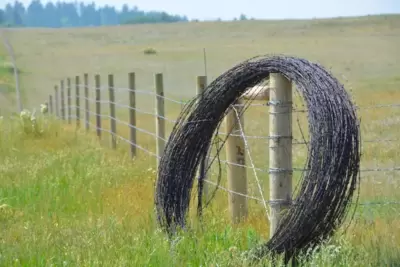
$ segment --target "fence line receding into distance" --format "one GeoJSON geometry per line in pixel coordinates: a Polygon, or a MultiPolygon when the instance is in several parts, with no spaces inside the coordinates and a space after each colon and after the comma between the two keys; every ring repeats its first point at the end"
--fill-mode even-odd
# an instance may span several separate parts
{"type": "MultiPolygon", "coordinates": [[[[166,116],[165,103],[170,102],[183,106],[185,102],[165,96],[163,76],[160,72],[154,75],[154,92],[136,89],[134,72],[128,74],[128,88],[115,87],[114,75],[110,74],[106,77],[107,86],[102,86],[103,79],[99,75],[95,75],[93,80],[94,86],[90,86],[89,74],[83,74],[83,85],[79,76],[75,76],[74,85],[70,77],[54,86],[54,94],[50,94],[47,101],[50,113],[59,119],[69,124],[75,119],[77,129],[84,125],[85,131],[95,130],[98,138],[102,140],[102,132],[110,133],[110,148],[117,149],[119,139],[128,144],[131,157],[137,157],[138,149],[155,158],[157,167],[167,141],[166,122],[173,123],[178,121],[166,116]],[[137,96],[142,94],[154,96],[156,111],[150,112],[137,108],[137,96]],[[136,118],[138,114],[142,114],[154,116],[155,133],[138,127],[136,118]],[[146,149],[144,145],[138,143],[137,133],[143,133],[154,137],[156,152],[146,149]],[[128,122],[118,119],[116,113],[116,108],[125,108],[128,112],[129,118],[128,122]],[[129,137],[126,138],[118,134],[117,123],[129,127],[129,137]],[[116,99],[116,91],[125,93],[129,104],[121,104],[116,99]],[[108,104],[109,115],[102,114],[102,104],[108,104]],[[109,129],[103,128],[104,119],[109,120],[109,129]],[[90,110],[90,104],[95,105],[95,111],[90,110]],[[72,96],[73,86],[75,86],[75,96],[72,96]],[[109,99],[103,99],[107,94],[109,99]],[[90,99],[89,95],[96,95],[90,99]],[[76,114],[71,114],[74,109],[76,114]],[[95,123],[91,122],[92,117],[95,123]]],[[[273,203],[292,190],[291,175],[287,177],[287,182],[285,187],[278,190],[278,186],[270,184],[275,189],[271,197],[266,201],[261,191],[259,196],[248,195],[247,186],[246,168],[252,168],[256,177],[258,172],[269,172],[268,168],[257,168],[250,159],[251,166],[246,164],[246,148],[247,141],[252,139],[269,141],[270,144],[274,143],[275,135],[291,135],[291,113],[302,113],[308,110],[296,108],[290,105],[285,112],[281,111],[270,114],[270,136],[245,135],[243,127],[245,118],[240,111],[242,104],[238,101],[226,116],[226,126],[229,137],[225,146],[227,159],[219,161],[227,165],[228,187],[224,187],[216,182],[209,179],[209,174],[204,173],[212,156],[207,157],[208,161],[200,164],[200,175],[204,176],[204,182],[210,186],[214,186],[228,193],[229,209],[232,221],[236,222],[238,217],[247,217],[247,200],[251,199],[262,203],[266,209],[268,203],[273,203]],[[278,123],[286,120],[287,124],[278,123]],[[284,120],[280,117],[285,116],[284,120]]],[[[307,171],[302,168],[292,167],[292,155],[281,156],[285,153],[277,153],[274,157],[274,151],[270,148],[270,168],[289,168],[294,172],[300,172],[307,171]]],[[[292,102],[288,98],[291,93],[291,82],[287,83],[279,76],[270,78],[288,95],[276,95],[269,101],[278,101],[282,100],[292,102]]],[[[378,167],[362,168],[360,173],[373,172],[395,172],[400,171],[400,165],[391,167],[378,167]]],[[[196,94],[202,94],[206,86],[207,80],[205,76],[197,76],[196,94]]],[[[358,106],[357,109],[390,108],[400,108],[400,104],[382,104],[384,105],[358,106]]],[[[299,145],[307,145],[307,141],[291,138],[282,149],[287,151],[287,147],[299,145]]],[[[359,203],[363,205],[400,205],[398,201],[377,201],[359,203]]],[[[365,143],[400,142],[400,139],[390,138],[384,139],[366,140],[361,141],[365,143]]],[[[265,100],[264,103],[254,103],[249,106],[268,107],[269,103],[265,100]]],[[[206,185],[203,192],[206,196],[211,191],[206,185]]],[[[274,215],[270,220],[279,220],[278,215],[274,215]]],[[[226,135],[226,132],[218,131],[219,135],[226,135]]],[[[277,175],[270,171],[270,175],[277,175]]],[[[273,110],[273,104],[269,108],[273,110]]],[[[247,157],[252,157],[249,153],[247,157]]]]}

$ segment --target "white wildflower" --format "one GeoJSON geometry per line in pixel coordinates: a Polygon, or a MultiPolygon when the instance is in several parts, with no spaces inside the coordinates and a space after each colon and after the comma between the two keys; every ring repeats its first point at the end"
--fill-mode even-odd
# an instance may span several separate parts
{"type": "Polygon", "coordinates": [[[45,104],[41,104],[40,106],[40,110],[42,114],[47,114],[48,110],[48,106],[47,103],[45,104]]]}
{"type": "Polygon", "coordinates": [[[36,113],[36,109],[34,109],[30,117],[30,120],[34,123],[36,120],[36,116],[35,118],[36,113]]]}
{"type": "Polygon", "coordinates": [[[31,112],[29,110],[25,109],[23,110],[22,110],[20,114],[20,118],[24,120],[29,120],[31,116],[31,112]]]}

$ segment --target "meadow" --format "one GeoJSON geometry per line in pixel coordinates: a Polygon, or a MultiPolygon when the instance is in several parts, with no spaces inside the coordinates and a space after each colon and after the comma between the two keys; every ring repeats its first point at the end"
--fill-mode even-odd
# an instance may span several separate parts
{"type": "MultiPolygon", "coordinates": [[[[21,79],[25,108],[33,109],[45,102],[62,79],[88,73],[90,86],[94,86],[94,74],[101,74],[103,86],[107,84],[107,74],[114,74],[117,103],[127,104],[128,72],[136,72],[138,90],[154,92],[154,73],[163,73],[166,96],[176,100],[189,100],[195,93],[195,76],[204,74],[203,47],[207,55],[207,77],[211,81],[240,61],[257,55],[276,53],[302,57],[321,64],[332,71],[350,93],[356,105],[365,108],[358,110],[361,123],[363,145],[360,203],[347,231],[341,231],[319,251],[315,251],[310,261],[303,262],[303,266],[400,266],[400,177],[398,171],[371,171],[376,168],[389,169],[400,165],[400,141],[384,141],[397,139],[400,128],[400,108],[395,106],[379,108],[375,105],[400,104],[400,95],[400,15],[321,20],[212,22],[160,25],[145,25],[71,29],[13,29],[6,33],[16,52],[18,66],[21,70],[21,79]],[[143,52],[151,47],[158,53],[150,55],[143,52]]],[[[129,158],[128,145],[119,140],[116,151],[109,148],[109,136],[105,133],[100,143],[93,132],[88,133],[48,116],[38,118],[45,132],[38,136],[24,133],[18,120],[6,117],[1,121],[0,162],[0,266],[251,266],[244,255],[245,251],[268,239],[269,226],[260,204],[249,200],[249,219],[238,226],[230,226],[226,193],[220,190],[205,214],[204,226],[177,237],[171,246],[164,234],[157,229],[154,212],[155,159],[142,151],[135,159],[129,158]]],[[[252,107],[245,116],[246,135],[268,136],[268,109],[264,107],[252,107]]],[[[266,169],[268,161],[268,145],[265,141],[249,140],[257,167],[266,169]]],[[[154,113],[154,97],[146,93],[137,97],[137,108],[154,113]]],[[[137,126],[153,133],[156,125],[153,116],[138,113],[137,126]]],[[[155,152],[155,137],[138,132],[138,145],[155,152]]],[[[182,105],[166,101],[166,116],[173,121],[178,115],[182,105]]],[[[306,156],[304,147],[293,147],[294,166],[302,166],[306,156]]],[[[249,194],[257,194],[252,171],[248,170],[249,194]]],[[[0,71],[0,80],[8,84],[12,83],[12,72],[0,71]]],[[[117,133],[125,138],[129,135],[128,127],[118,123],[117,133]]],[[[307,130],[306,114],[296,114],[302,129],[307,130]]],[[[121,107],[117,112],[118,120],[127,121],[127,110],[121,107]]],[[[259,177],[265,182],[264,189],[268,190],[268,174],[260,172],[259,177]]],[[[12,110],[12,102],[3,100],[1,108],[3,113],[3,107],[12,110]]],[[[6,52],[0,48],[1,61],[7,60],[6,52]]],[[[295,138],[299,138],[299,125],[294,125],[295,138]]],[[[103,104],[101,113],[108,114],[108,104],[103,104]]],[[[271,263],[267,259],[256,266],[267,266],[271,263]]],[[[104,118],[102,127],[109,128],[109,121],[104,118]]],[[[302,105],[300,97],[296,96],[296,105],[302,105]]],[[[3,98],[12,99],[11,93],[6,93],[3,98]]],[[[167,123],[167,134],[174,124],[167,123]]],[[[194,226],[197,218],[191,217],[194,226]]],[[[89,97],[95,97],[92,89],[89,97]]]]}

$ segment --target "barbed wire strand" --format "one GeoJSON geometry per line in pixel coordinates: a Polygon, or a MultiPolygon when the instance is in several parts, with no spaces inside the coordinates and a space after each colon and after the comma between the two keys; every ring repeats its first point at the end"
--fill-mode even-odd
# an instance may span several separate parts
{"type": "MultiPolygon", "coordinates": [[[[113,102],[108,100],[100,100],[99,103],[104,104],[108,104],[113,103],[116,107],[125,108],[129,110],[134,110],[138,113],[156,117],[163,119],[170,123],[176,123],[179,121],[168,118],[169,117],[159,115],[153,112],[145,111],[141,109],[137,108],[133,108],[128,105],[117,102],[113,102]]],[[[372,143],[393,142],[400,142],[400,139],[392,138],[383,138],[385,139],[364,140],[361,142],[368,143],[372,143]]],[[[264,136],[248,135],[244,135],[248,139],[267,139],[276,138],[272,136],[264,136]]],[[[308,142],[303,141],[299,141],[293,137],[294,142],[292,142],[292,145],[308,145],[308,142]]],[[[92,104],[96,102],[96,100],[91,98],[81,97],[85,100],[89,100],[92,104]]],[[[189,121],[184,123],[189,123],[208,122],[208,121],[205,120],[201,121],[189,121]]],[[[229,133],[218,131],[218,134],[226,136],[229,133]]],[[[243,135],[230,133],[230,136],[241,137],[243,135]]],[[[241,103],[237,105],[231,105],[237,107],[241,107],[241,103]]],[[[70,106],[70,108],[76,108],[76,106],[70,106]]],[[[72,95],[71,98],[76,99],[72,95]]],[[[62,110],[62,106],[60,109],[62,110]]],[[[304,139],[304,137],[301,138],[304,139]]]]}
{"type": "MultiPolygon", "coordinates": [[[[135,129],[140,132],[147,134],[156,138],[160,138],[164,141],[167,141],[168,139],[157,136],[157,134],[136,126],[130,125],[128,122],[115,118],[115,121],[119,123],[128,127],[131,127],[135,129]]],[[[394,166],[396,167],[384,167],[368,168],[360,169],[360,172],[381,172],[400,171],[400,167],[394,166]]],[[[231,162],[227,160],[219,159],[220,162],[229,165],[234,166],[241,167],[254,170],[259,172],[268,173],[268,169],[259,168],[254,166],[254,167],[237,163],[231,162]]],[[[301,172],[308,171],[308,169],[297,167],[293,167],[290,171],[297,172],[301,172]]],[[[230,133],[229,135],[232,136],[241,137],[247,139],[255,136],[248,136],[246,135],[230,133]]],[[[111,120],[112,118],[109,114],[98,114],[100,118],[105,118],[111,120]]],[[[386,141],[388,140],[370,140],[362,142],[377,142],[386,141]]],[[[95,112],[88,110],[89,114],[97,115],[95,112]]],[[[218,132],[219,134],[224,135],[228,135],[228,133],[222,132],[218,132]]],[[[71,109],[76,110],[76,106],[70,105],[71,109]]],[[[79,107],[80,111],[85,111],[84,107],[79,107]]],[[[262,137],[266,139],[274,138],[274,137],[264,136],[266,137],[262,137]]],[[[208,156],[207,159],[213,159],[213,156],[208,156]]],[[[397,141],[395,138],[389,141],[397,141]]],[[[165,117],[160,116],[161,118],[165,117]]],[[[66,116],[67,119],[67,113],[66,116]]],[[[243,133],[244,134],[244,130],[243,133]]]]}
{"type": "MultiPolygon", "coordinates": [[[[170,102],[182,105],[187,104],[190,100],[186,101],[178,100],[158,94],[155,92],[147,90],[132,89],[121,87],[111,87],[115,92],[119,91],[130,92],[134,92],[138,94],[156,96],[170,102]]],[[[390,103],[388,104],[365,105],[359,106],[355,105],[355,110],[365,110],[377,108],[400,108],[400,103],[390,103]]],[[[246,106],[255,107],[259,107],[263,106],[266,107],[270,105],[269,100],[265,103],[252,103],[246,106]]],[[[293,108],[291,112],[295,112],[302,113],[309,111],[305,109],[301,109],[293,108]]],[[[98,88],[102,91],[108,91],[110,88],[104,85],[98,88]]],[[[78,88],[86,88],[85,84],[78,84],[78,88]]],[[[96,90],[96,87],[89,85],[87,86],[89,89],[96,90]]],[[[235,104],[231,106],[240,107],[244,104],[235,104]]],[[[76,85],[72,85],[70,89],[75,89],[76,85]]]]}

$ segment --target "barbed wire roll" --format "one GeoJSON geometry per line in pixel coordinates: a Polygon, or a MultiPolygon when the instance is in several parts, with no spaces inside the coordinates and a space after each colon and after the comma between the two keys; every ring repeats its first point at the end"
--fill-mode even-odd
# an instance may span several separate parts
{"type": "Polygon", "coordinates": [[[260,257],[267,253],[284,254],[287,260],[297,253],[314,246],[332,235],[344,220],[359,180],[360,153],[359,149],[360,139],[359,121],[349,95],[339,81],[321,66],[304,59],[280,55],[254,57],[241,63],[224,73],[210,84],[201,96],[194,99],[185,107],[171,133],[159,165],[155,199],[158,222],[162,228],[172,235],[177,228],[185,228],[185,221],[189,206],[191,192],[195,179],[197,167],[207,154],[213,136],[231,105],[239,99],[246,89],[255,85],[273,73],[277,72],[282,74],[297,85],[296,87],[303,97],[308,110],[309,134],[309,149],[306,162],[306,171],[302,175],[294,196],[294,203],[284,215],[274,235],[256,251],[260,257]]]}

